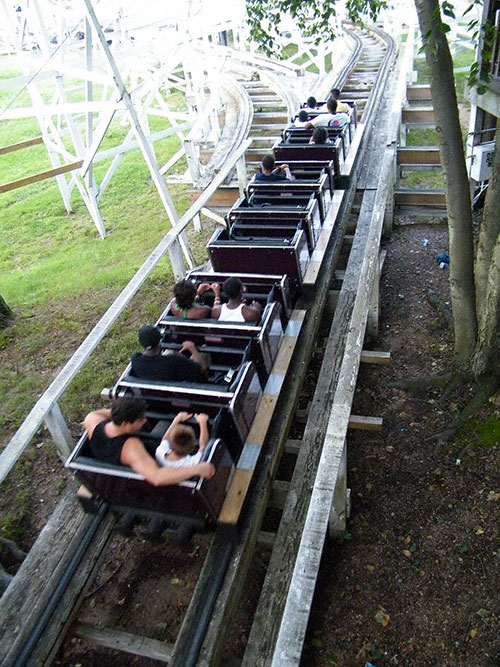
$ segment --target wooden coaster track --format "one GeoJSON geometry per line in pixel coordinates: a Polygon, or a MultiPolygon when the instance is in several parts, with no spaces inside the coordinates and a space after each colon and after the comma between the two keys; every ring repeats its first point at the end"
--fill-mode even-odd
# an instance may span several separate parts
{"type": "MultiPolygon", "coordinates": [[[[7,650],[5,636],[0,645],[4,665],[49,664],[55,657],[68,631],[94,642],[179,666],[219,664],[228,627],[241,595],[282,454],[286,449],[289,430],[322,318],[331,296],[331,286],[342,249],[350,210],[361,178],[368,197],[362,208],[351,255],[354,268],[345,272],[344,298],[341,291],[326,349],[327,362],[323,365],[296,463],[296,473],[290,484],[293,494],[286,502],[285,518],[274,540],[275,547],[243,663],[247,665],[297,665],[304,636],[299,634],[290,650],[294,656],[281,657],[276,646],[290,619],[285,615],[294,562],[304,536],[305,519],[320,455],[331,416],[331,404],[347,352],[345,347],[349,342],[349,329],[357,295],[363,293],[364,312],[358,329],[362,341],[373,282],[378,277],[374,268],[360,270],[368,255],[378,264],[381,222],[374,233],[371,229],[370,206],[378,211],[385,201],[377,197],[373,174],[366,173],[365,160],[375,158],[386,140],[382,132],[373,133],[380,104],[388,90],[388,82],[395,55],[393,42],[378,31],[360,34],[362,48],[353,71],[342,82],[345,96],[360,101],[360,86],[366,101],[360,119],[365,131],[350,165],[351,179],[338,206],[337,220],[315,280],[314,292],[304,293],[295,310],[308,312],[291,361],[287,378],[276,401],[276,411],[267,431],[266,442],[272,442],[259,461],[242,516],[237,526],[222,523],[216,530],[200,577],[175,645],[112,631],[104,632],[80,622],[74,625],[79,603],[96,573],[115,521],[101,508],[102,521],[85,518],[71,543],[82,553],[81,540],[89,542],[84,560],[74,581],[65,562],[70,546],[60,556],[62,576],[68,580],[58,599],[41,601],[35,615],[43,620],[43,627],[30,618],[28,636],[14,635],[7,650]],[[283,562],[291,563],[285,576],[279,577],[283,562]],[[360,275],[367,283],[359,283],[360,275]]],[[[24,581],[9,589],[1,603],[2,631],[13,633],[17,613],[21,613],[28,577],[34,576],[41,563],[40,556],[26,564],[24,581]],[[4,613],[10,608],[9,619],[4,613]]],[[[69,496],[60,512],[77,512],[69,496]]],[[[362,352],[360,347],[352,364],[356,369],[362,352]]],[[[316,548],[321,553],[324,534],[318,537],[316,548]]],[[[54,518],[47,531],[56,529],[58,518],[54,518]]],[[[301,626],[308,614],[302,609],[301,626]]],[[[264,107],[262,98],[257,103],[264,107]]]]}

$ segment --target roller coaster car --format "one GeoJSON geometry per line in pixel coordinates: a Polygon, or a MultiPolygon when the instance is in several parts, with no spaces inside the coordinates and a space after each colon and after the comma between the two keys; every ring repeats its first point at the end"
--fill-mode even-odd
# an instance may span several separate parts
{"type": "Polygon", "coordinates": [[[315,197],[318,203],[321,224],[324,222],[331,197],[327,173],[324,172],[314,180],[288,180],[277,183],[264,183],[259,181],[255,181],[255,177],[251,180],[246,189],[246,196],[249,201],[258,201],[258,197],[282,197],[284,201],[295,196],[308,196],[312,193],[315,197]]]}
{"type": "MultiPolygon", "coordinates": [[[[350,140],[352,139],[351,132],[351,126],[355,129],[357,126],[357,105],[355,101],[351,102],[344,102],[350,107],[348,112],[349,122],[349,136],[350,140]]],[[[308,110],[308,121],[320,115],[330,113],[325,109],[320,111],[320,107],[326,103],[318,103],[318,110],[308,110]]]]}
{"type": "Polygon", "coordinates": [[[296,230],[293,235],[278,239],[262,237],[247,241],[232,238],[227,230],[219,229],[212,236],[207,246],[207,250],[213,267],[215,271],[234,273],[256,271],[260,274],[267,274],[272,275],[278,273],[288,276],[292,299],[296,296],[302,285],[309,260],[309,254],[306,236],[304,230],[296,230]]]}
{"type": "Polygon", "coordinates": [[[296,229],[303,229],[306,235],[309,253],[313,251],[320,233],[323,220],[317,198],[313,192],[307,195],[287,190],[288,196],[281,196],[279,186],[277,190],[255,191],[248,197],[243,197],[237,200],[226,217],[230,228],[230,235],[235,238],[284,238],[294,234],[296,229]],[[249,226],[257,231],[244,231],[249,226]]]}
{"type": "MultiPolygon", "coordinates": [[[[335,146],[339,151],[339,158],[340,162],[345,161],[348,148],[351,142],[350,127],[351,126],[347,125],[343,128],[335,127],[325,127],[330,143],[320,145],[335,146]]],[[[282,142],[286,145],[318,145],[311,142],[313,134],[313,129],[297,128],[285,128],[282,134],[282,142]]]]}
{"type": "MultiPolygon", "coordinates": [[[[290,169],[292,175],[296,179],[295,182],[317,182],[325,172],[327,175],[327,185],[330,192],[330,196],[333,197],[335,176],[334,171],[333,160],[292,160],[287,163],[290,169]]],[[[285,161],[276,160],[276,166],[281,166],[285,161]]]]}
{"type": "Polygon", "coordinates": [[[295,161],[301,162],[315,160],[313,161],[332,162],[333,166],[335,185],[336,187],[341,181],[341,172],[340,168],[342,152],[341,140],[337,139],[335,144],[292,144],[281,141],[277,142],[273,148],[274,153],[277,163],[285,163],[289,164],[295,161]]]}
{"type": "Polygon", "coordinates": [[[255,363],[246,360],[233,374],[229,383],[214,384],[210,383],[176,382],[168,383],[140,378],[130,375],[131,366],[129,364],[110,393],[111,397],[136,396],[147,401],[148,410],[160,416],[174,409],[176,411],[204,412],[210,414],[223,407],[224,431],[224,438],[233,459],[237,460],[254,419],[262,394],[262,389],[255,363]]]}
{"type": "MultiPolygon", "coordinates": [[[[234,276],[239,278],[244,288],[244,296],[248,303],[254,300],[258,301],[264,307],[269,303],[276,301],[280,303],[281,307],[281,316],[284,327],[288,321],[292,311],[291,297],[288,279],[287,275],[275,275],[255,274],[202,272],[197,270],[188,272],[187,278],[195,282],[197,287],[202,283],[211,283],[216,282],[221,284],[228,278],[234,276]]],[[[201,302],[213,306],[213,302],[214,294],[210,289],[201,296],[201,302]]],[[[224,300],[224,293],[221,298],[224,300]]]]}
{"type": "Polygon", "coordinates": [[[168,309],[157,323],[162,335],[161,346],[166,347],[173,344],[179,346],[184,340],[192,340],[200,352],[207,352],[211,355],[210,373],[216,363],[216,372],[223,372],[224,355],[233,349],[241,352],[247,349],[246,358],[255,362],[261,383],[265,384],[270,373],[277,355],[283,334],[283,327],[280,315],[281,311],[280,303],[273,302],[266,305],[260,321],[256,323],[246,322],[238,323],[207,319],[191,320],[186,320],[168,315],[168,309]]]}
{"type": "MultiPolygon", "coordinates": [[[[211,479],[203,479],[196,477],[174,485],[156,487],[146,482],[144,478],[126,465],[114,465],[100,461],[92,456],[86,432],[80,439],[71,455],[66,463],[66,467],[74,471],[77,478],[92,495],[82,503],[86,511],[95,511],[96,501],[105,500],[113,510],[150,518],[156,517],[175,524],[187,517],[192,525],[198,528],[217,521],[234,468],[233,460],[222,438],[212,435],[203,456],[203,460],[212,462],[217,470],[211,479]]],[[[145,430],[137,433],[149,452],[153,456],[163,434],[168,427],[174,414],[162,421],[147,411],[148,421],[145,430]]],[[[215,419],[210,422],[210,429],[213,435],[218,429],[215,419]]]]}

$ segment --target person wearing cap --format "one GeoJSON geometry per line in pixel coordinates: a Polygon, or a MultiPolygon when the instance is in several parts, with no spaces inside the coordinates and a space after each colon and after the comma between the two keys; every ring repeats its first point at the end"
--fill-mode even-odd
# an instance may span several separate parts
{"type": "Polygon", "coordinates": [[[209,462],[199,462],[193,465],[166,468],[159,465],[151,455],[147,452],[141,439],[136,435],[146,421],[145,411],[147,406],[142,399],[131,397],[114,398],[111,408],[99,409],[88,414],[84,420],[84,425],[88,435],[90,448],[94,457],[98,459],[114,465],[128,465],[136,472],[143,476],[146,481],[155,486],[162,486],[179,483],[194,476],[209,478],[215,474],[215,467],[209,462]]]}
{"type": "Polygon", "coordinates": [[[202,382],[206,381],[203,374],[206,369],[205,360],[192,341],[183,341],[180,351],[165,355],[161,355],[160,346],[161,334],[157,327],[149,324],[140,328],[138,336],[139,342],[145,349],[144,353],[134,353],[131,358],[131,374],[139,378],[168,382],[173,381],[202,382]],[[189,354],[191,358],[185,357],[185,352],[189,354]]]}
{"type": "Polygon", "coordinates": [[[239,278],[235,276],[226,279],[223,284],[222,291],[228,299],[227,303],[221,304],[219,297],[214,300],[214,306],[212,310],[212,318],[225,321],[238,322],[256,322],[260,320],[262,313],[262,307],[260,303],[256,301],[252,301],[251,305],[247,305],[243,295],[244,293],[244,288],[239,278]]]}

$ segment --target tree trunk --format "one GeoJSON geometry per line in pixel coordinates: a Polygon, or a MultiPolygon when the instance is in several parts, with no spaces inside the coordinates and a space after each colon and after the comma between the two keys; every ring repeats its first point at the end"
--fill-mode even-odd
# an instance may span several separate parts
{"type": "Polygon", "coordinates": [[[450,285],[455,334],[454,349],[457,366],[462,373],[467,373],[476,343],[477,327],[475,304],[473,241],[472,230],[472,210],[469,192],[469,184],[466,169],[453,74],[453,64],[437,0],[414,0],[423,37],[426,59],[429,70],[432,97],[445,183],[448,218],[450,258],[450,285]]]}
{"type": "Polygon", "coordinates": [[[485,303],[489,279],[490,267],[494,248],[497,243],[500,230],[500,217],[498,213],[500,209],[500,132],[497,132],[491,177],[489,181],[481,223],[476,260],[475,272],[476,294],[476,305],[480,330],[482,326],[483,310],[485,303]]]}
{"type": "Polygon", "coordinates": [[[12,310],[9,307],[5,301],[0,294],[0,328],[6,327],[12,318],[13,316],[12,310]]]}
{"type": "Polygon", "coordinates": [[[492,376],[500,377],[500,371],[498,361],[500,349],[499,329],[500,321],[500,238],[498,235],[492,252],[489,267],[486,290],[486,294],[479,318],[478,340],[473,361],[473,372],[480,384],[486,377],[492,376]]]}

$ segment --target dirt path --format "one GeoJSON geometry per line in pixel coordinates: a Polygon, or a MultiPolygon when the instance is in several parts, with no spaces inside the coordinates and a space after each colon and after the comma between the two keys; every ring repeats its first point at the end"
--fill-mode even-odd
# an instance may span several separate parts
{"type": "Polygon", "coordinates": [[[401,377],[433,375],[445,369],[452,353],[452,338],[445,324],[428,303],[425,295],[430,286],[448,298],[448,271],[438,266],[437,255],[447,251],[447,234],[445,225],[404,225],[396,228],[390,242],[381,287],[382,311],[378,349],[391,351],[392,363],[387,367],[365,365],[361,368],[353,413],[384,418],[382,433],[348,432],[348,485],[352,491],[352,514],[344,541],[326,545],[302,663],[304,667],[377,665],[494,667],[500,665],[499,621],[500,607],[500,548],[499,533],[500,477],[498,469],[498,420],[494,404],[479,420],[475,420],[454,447],[438,447],[430,437],[446,424],[461,405],[460,397],[441,407],[438,394],[427,391],[415,397],[388,384],[401,377]],[[475,444],[482,423],[481,445],[475,444]]]}

